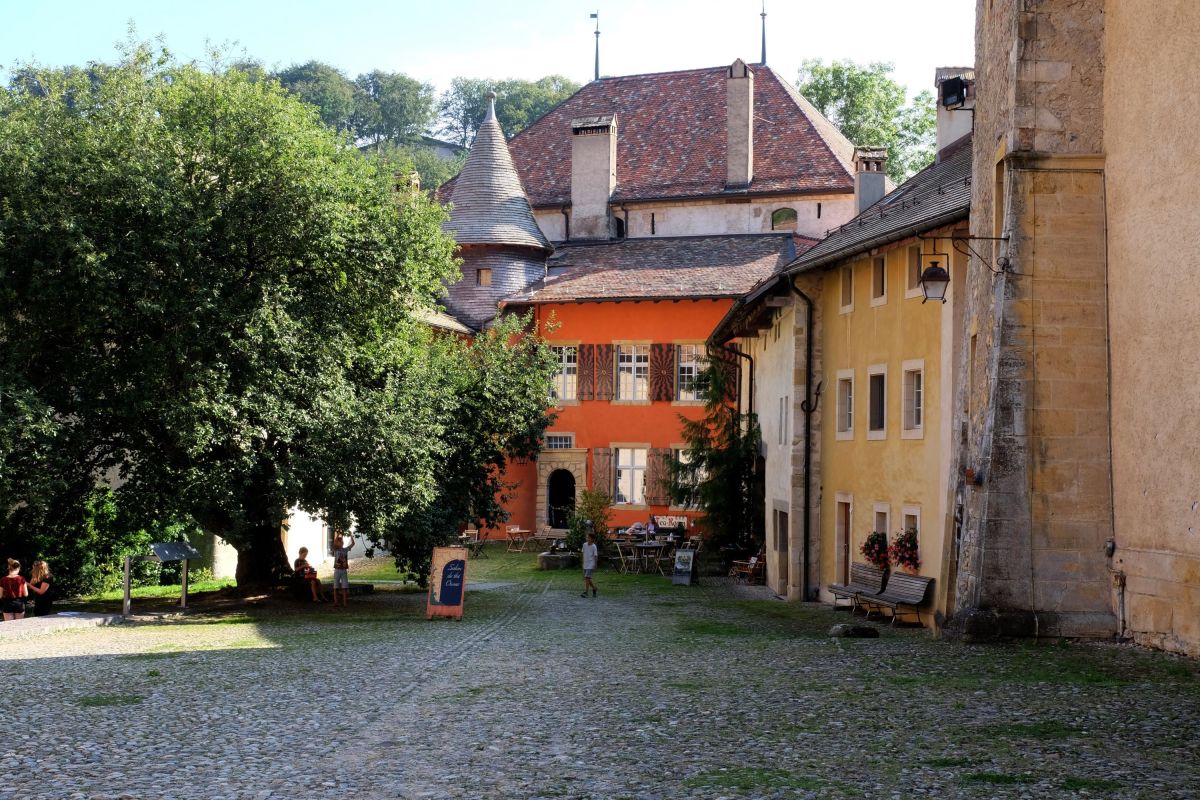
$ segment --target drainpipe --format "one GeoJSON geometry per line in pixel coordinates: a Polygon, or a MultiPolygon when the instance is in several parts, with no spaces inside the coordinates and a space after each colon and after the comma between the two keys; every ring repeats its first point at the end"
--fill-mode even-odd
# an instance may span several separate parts
{"type": "MultiPolygon", "coordinates": [[[[747,393],[749,399],[748,408],[748,413],[753,415],[754,411],[754,361],[753,357],[739,350],[728,345],[721,345],[722,349],[736,356],[746,359],[749,363],[749,390],[747,393]]],[[[740,379],[739,377],[739,390],[737,393],[737,406],[740,414],[741,404],[740,379]]]]}
{"type": "Polygon", "coordinates": [[[560,208],[560,212],[564,218],[564,240],[569,241],[570,239],[570,218],[568,209],[569,207],[564,205],[560,208]]]}
{"type": "Polygon", "coordinates": [[[788,280],[789,288],[806,303],[806,312],[805,399],[800,405],[805,417],[805,429],[803,445],[805,482],[803,496],[803,539],[804,567],[801,577],[801,597],[805,600],[809,600],[809,589],[811,518],[811,476],[810,472],[812,460],[812,416],[819,402],[820,386],[814,392],[812,387],[813,375],[812,359],[813,341],[813,313],[814,305],[812,299],[795,285],[795,276],[788,280]]]}

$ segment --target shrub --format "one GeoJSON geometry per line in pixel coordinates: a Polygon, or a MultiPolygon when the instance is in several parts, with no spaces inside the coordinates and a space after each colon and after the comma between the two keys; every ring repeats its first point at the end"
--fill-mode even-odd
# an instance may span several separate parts
{"type": "Polygon", "coordinates": [[[595,533],[597,545],[602,551],[606,542],[611,515],[612,498],[604,491],[590,490],[583,490],[579,504],[571,513],[568,520],[568,532],[565,543],[568,550],[577,551],[581,550],[589,528],[595,533]]]}
{"type": "Polygon", "coordinates": [[[886,532],[876,531],[868,535],[860,549],[862,554],[867,562],[881,569],[889,567],[890,560],[886,532]]]}

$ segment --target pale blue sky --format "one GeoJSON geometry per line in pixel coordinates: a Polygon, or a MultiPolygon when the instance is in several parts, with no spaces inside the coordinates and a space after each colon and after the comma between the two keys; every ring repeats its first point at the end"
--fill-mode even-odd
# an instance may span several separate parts
{"type": "MultiPolygon", "coordinates": [[[[731,62],[735,57],[757,62],[760,48],[760,0],[407,0],[331,2],[324,0],[213,0],[184,3],[173,0],[0,0],[0,67],[34,59],[49,66],[111,59],[131,20],[143,39],[165,34],[167,45],[182,58],[203,58],[206,42],[230,43],[273,68],[319,58],[355,75],[373,68],[400,71],[444,89],[453,76],[535,78],[556,72],[583,83],[592,77],[593,43],[591,11],[601,11],[601,73],[614,75],[693,68],[731,62]]],[[[935,67],[969,65],[973,61],[974,0],[768,0],[768,64],[792,82],[803,58],[893,61],[897,78],[913,92],[931,86],[935,67]]]]}

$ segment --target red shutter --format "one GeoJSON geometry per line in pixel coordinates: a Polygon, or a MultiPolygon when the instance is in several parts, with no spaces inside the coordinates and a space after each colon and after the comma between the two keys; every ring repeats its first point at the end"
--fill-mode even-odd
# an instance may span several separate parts
{"type": "Polygon", "coordinates": [[[594,381],[593,376],[595,357],[595,345],[586,344],[578,346],[577,367],[577,395],[579,400],[594,400],[594,381]]]}
{"type": "Polygon", "coordinates": [[[646,501],[648,505],[667,506],[670,500],[668,489],[668,472],[667,461],[671,456],[671,450],[667,448],[654,448],[649,451],[647,462],[646,489],[646,501]]]}
{"type": "Polygon", "coordinates": [[[613,387],[615,366],[614,357],[614,346],[610,344],[595,345],[596,354],[595,363],[595,400],[610,401],[614,399],[613,387]]]}
{"type": "Polygon", "coordinates": [[[592,476],[591,487],[593,491],[604,491],[611,499],[614,494],[614,451],[610,448],[595,448],[593,452],[592,465],[592,476]]]}
{"type": "Polygon", "coordinates": [[[667,344],[652,344],[650,356],[650,398],[654,401],[664,401],[669,402],[675,400],[676,350],[675,345],[667,344]]]}

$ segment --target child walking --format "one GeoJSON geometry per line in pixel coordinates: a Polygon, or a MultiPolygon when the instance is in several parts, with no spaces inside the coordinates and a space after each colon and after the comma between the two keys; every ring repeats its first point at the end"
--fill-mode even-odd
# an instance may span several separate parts
{"type": "Polygon", "coordinates": [[[349,553],[355,542],[355,537],[351,535],[347,545],[342,535],[337,535],[334,540],[333,589],[333,599],[334,607],[337,607],[340,589],[341,604],[343,608],[348,608],[348,589],[349,585],[348,578],[349,553]]]}
{"type": "Polygon", "coordinates": [[[598,561],[598,550],[593,532],[587,533],[587,539],[582,548],[583,573],[584,577],[584,590],[580,597],[587,597],[590,588],[592,598],[597,596],[597,589],[593,581],[592,576],[598,561]]]}
{"type": "Polygon", "coordinates": [[[0,580],[0,608],[2,612],[4,621],[24,619],[28,594],[28,585],[24,577],[19,574],[20,568],[20,562],[10,557],[7,561],[8,574],[0,580]]]}

